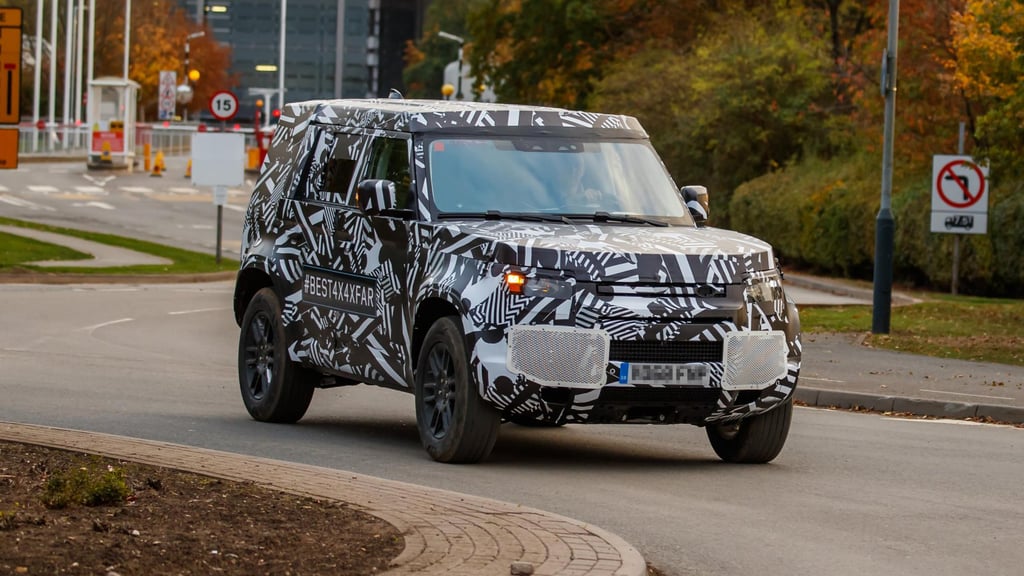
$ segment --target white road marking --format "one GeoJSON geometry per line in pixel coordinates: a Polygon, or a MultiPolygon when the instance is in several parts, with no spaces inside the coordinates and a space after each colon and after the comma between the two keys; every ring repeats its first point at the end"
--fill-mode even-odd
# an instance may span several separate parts
{"type": "Polygon", "coordinates": [[[87,174],[82,174],[83,178],[99,186],[105,186],[107,183],[116,178],[116,176],[95,177],[87,174]]]}
{"type": "Polygon", "coordinates": [[[210,230],[214,229],[214,226],[212,225],[199,224],[190,225],[192,229],[201,230],[210,230]]]}
{"type": "Polygon", "coordinates": [[[39,210],[56,211],[56,209],[52,207],[36,203],[13,196],[4,194],[0,194],[0,202],[4,202],[11,205],[23,208],[28,208],[34,210],[39,210]]]}
{"type": "Polygon", "coordinates": [[[120,186],[119,189],[126,192],[145,194],[149,194],[153,193],[153,189],[147,187],[131,186],[120,186]]]}
{"type": "Polygon", "coordinates": [[[57,187],[46,185],[30,185],[25,188],[30,191],[36,193],[41,193],[46,194],[59,192],[60,191],[57,187]]]}
{"type": "Polygon", "coordinates": [[[800,376],[800,380],[808,380],[825,382],[838,383],[843,383],[846,381],[824,378],[820,378],[805,376],[800,376]]]}
{"type": "Polygon", "coordinates": [[[247,208],[248,207],[242,206],[238,206],[229,204],[225,204],[223,208],[239,212],[246,212],[247,208]]]}
{"type": "Polygon", "coordinates": [[[916,423],[929,423],[968,426],[994,426],[1015,429],[1012,425],[988,423],[984,422],[954,419],[938,418],[896,417],[889,416],[882,416],[882,419],[892,421],[916,423]]]}
{"type": "Polygon", "coordinates": [[[77,329],[77,331],[83,331],[91,333],[100,328],[118,324],[133,321],[133,318],[124,318],[120,319],[109,321],[77,329]]]}
{"type": "Polygon", "coordinates": [[[1011,401],[1016,399],[1015,398],[1009,397],[994,396],[952,392],[934,390],[924,389],[920,389],[921,392],[935,393],[969,397],[983,398],[988,399],[1007,400],[1011,401]]]}
{"type": "Polygon", "coordinates": [[[0,185],[0,192],[8,192],[9,190],[8,188],[2,185],[0,185]]]}
{"type": "Polygon", "coordinates": [[[74,186],[75,190],[80,193],[93,194],[99,194],[106,195],[107,193],[105,189],[99,186],[74,186]]]}
{"type": "Polygon", "coordinates": [[[85,202],[86,203],[77,202],[72,204],[72,206],[79,207],[91,207],[103,209],[108,210],[113,210],[117,209],[113,206],[104,202],[95,201],[85,202]]]}
{"type": "Polygon", "coordinates": [[[229,307],[215,307],[213,308],[208,308],[188,310],[168,312],[168,315],[182,315],[189,314],[206,312],[217,311],[229,310],[229,307]]]}
{"type": "Polygon", "coordinates": [[[197,189],[189,187],[172,187],[167,190],[173,193],[186,194],[197,194],[201,192],[197,189]]]}

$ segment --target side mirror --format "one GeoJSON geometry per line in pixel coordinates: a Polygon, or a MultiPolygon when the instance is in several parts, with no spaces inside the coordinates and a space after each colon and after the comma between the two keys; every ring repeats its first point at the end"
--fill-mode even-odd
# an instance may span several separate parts
{"type": "Polygon", "coordinates": [[[680,191],[684,201],[698,227],[702,227],[707,224],[708,216],[708,193],[706,187],[697,185],[691,185],[689,186],[683,186],[680,191]]]}
{"type": "Polygon", "coordinates": [[[397,203],[396,187],[394,181],[379,179],[370,179],[359,182],[356,189],[357,205],[368,215],[374,215],[395,210],[397,203]]]}

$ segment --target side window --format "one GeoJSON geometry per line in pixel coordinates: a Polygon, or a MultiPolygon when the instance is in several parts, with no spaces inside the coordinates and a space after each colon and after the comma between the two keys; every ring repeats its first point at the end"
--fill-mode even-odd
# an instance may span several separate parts
{"type": "Polygon", "coordinates": [[[399,208],[414,208],[414,199],[412,195],[412,179],[409,160],[408,139],[390,138],[376,138],[374,143],[371,164],[367,173],[368,178],[392,180],[395,184],[397,199],[399,208]]]}
{"type": "Polygon", "coordinates": [[[357,139],[355,135],[339,134],[323,131],[313,145],[297,196],[301,200],[334,204],[345,204],[351,186],[358,162],[350,152],[358,148],[353,145],[357,139]]]}

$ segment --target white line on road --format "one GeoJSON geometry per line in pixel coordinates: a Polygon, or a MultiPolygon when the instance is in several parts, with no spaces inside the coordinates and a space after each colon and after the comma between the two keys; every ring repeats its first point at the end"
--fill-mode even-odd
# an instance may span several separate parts
{"type": "Polygon", "coordinates": [[[16,197],[4,194],[0,194],[0,202],[4,202],[8,204],[23,208],[28,208],[34,210],[39,210],[56,211],[56,209],[52,207],[36,203],[16,197]]]}
{"type": "Polygon", "coordinates": [[[925,389],[920,389],[919,391],[923,392],[943,394],[971,397],[990,399],[1007,400],[1015,400],[1015,398],[1009,397],[1005,397],[973,394],[942,391],[925,389]]]}
{"type": "Polygon", "coordinates": [[[106,190],[99,186],[74,186],[75,190],[80,193],[93,194],[106,194],[106,190]]]}
{"type": "Polygon", "coordinates": [[[9,190],[6,186],[0,185],[0,192],[8,192],[9,190]]]}
{"type": "Polygon", "coordinates": [[[799,380],[808,380],[825,382],[838,383],[843,383],[846,381],[824,378],[820,378],[805,376],[801,376],[799,380]]]}
{"type": "Polygon", "coordinates": [[[114,320],[93,325],[77,329],[79,331],[85,331],[91,333],[100,328],[121,323],[133,321],[133,318],[121,318],[123,319],[114,320]]]}
{"type": "Polygon", "coordinates": [[[30,185],[25,188],[30,191],[36,193],[42,193],[46,194],[59,192],[59,189],[57,187],[46,185],[30,185]]]}
{"type": "Polygon", "coordinates": [[[73,203],[72,206],[79,207],[92,207],[99,208],[107,210],[115,210],[116,208],[109,204],[103,202],[95,201],[88,202],[82,203],[79,202],[73,203]]]}
{"type": "Polygon", "coordinates": [[[120,186],[119,189],[126,192],[145,194],[149,194],[153,193],[153,189],[147,187],[133,186],[120,186]]]}
{"type": "Polygon", "coordinates": [[[234,211],[241,212],[246,212],[247,208],[244,206],[239,206],[227,204],[224,204],[224,208],[227,209],[234,211]]]}
{"type": "Polygon", "coordinates": [[[172,187],[167,190],[173,193],[186,194],[198,194],[200,191],[197,189],[189,187],[172,187]]]}
{"type": "Polygon", "coordinates": [[[86,174],[82,174],[83,178],[99,186],[105,186],[107,183],[116,178],[116,176],[112,176],[96,177],[86,174]]]}
{"type": "Polygon", "coordinates": [[[206,312],[217,311],[229,310],[229,307],[214,307],[212,308],[208,308],[188,310],[168,312],[168,315],[182,315],[189,314],[206,312]]]}

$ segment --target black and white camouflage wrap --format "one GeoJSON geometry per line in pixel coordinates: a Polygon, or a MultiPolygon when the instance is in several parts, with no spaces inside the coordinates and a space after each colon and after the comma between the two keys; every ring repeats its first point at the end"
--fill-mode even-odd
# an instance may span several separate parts
{"type": "MultiPolygon", "coordinates": [[[[732,331],[784,331],[788,348],[786,376],[757,391],[723,390],[724,361],[703,361],[711,378],[698,396],[707,405],[691,423],[704,424],[762,412],[790,398],[797,383],[801,359],[799,320],[794,306],[782,295],[768,303],[752,303],[745,295],[745,286],[776,268],[771,246],[750,236],[710,227],[677,226],[661,227],[612,223],[572,224],[511,221],[433,219],[427,160],[419,133],[505,133],[540,129],[589,131],[618,138],[646,138],[646,133],[632,117],[502,105],[388,100],[301,102],[285,107],[245,218],[241,267],[269,277],[282,298],[291,358],[328,374],[412,391],[416,331],[443,306],[454,310],[461,318],[471,365],[481,396],[507,415],[557,422],[586,422],[614,393],[617,403],[629,403],[631,398],[671,398],[673,391],[620,383],[620,361],[612,356],[604,370],[608,378],[602,387],[545,397],[543,385],[511,371],[505,361],[510,327],[518,325],[547,325],[604,330],[613,342],[719,343],[732,331]],[[299,168],[307,162],[325,163],[333,146],[345,145],[354,157],[365,158],[374,136],[406,134],[417,193],[413,219],[368,215],[328,195],[321,204],[294,202],[298,190],[317,197],[299,168]],[[572,287],[568,298],[528,297],[511,293],[503,280],[506,272],[515,270],[530,275],[555,271],[572,287]],[[350,307],[331,307],[330,297],[344,298],[350,307]]],[[[395,191],[377,186],[376,206],[395,191]]],[[[579,362],[567,356],[557,362],[579,362]]]]}

